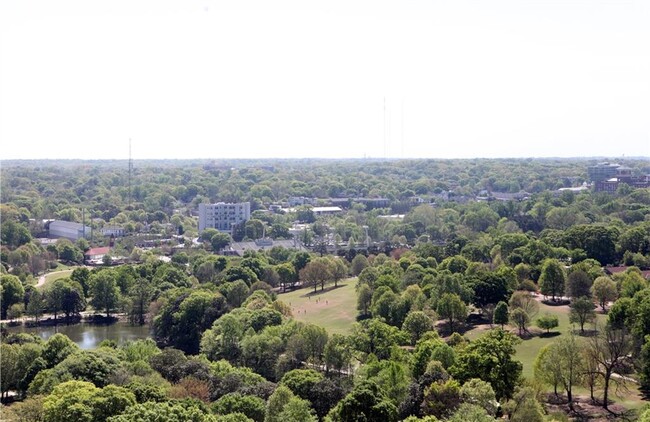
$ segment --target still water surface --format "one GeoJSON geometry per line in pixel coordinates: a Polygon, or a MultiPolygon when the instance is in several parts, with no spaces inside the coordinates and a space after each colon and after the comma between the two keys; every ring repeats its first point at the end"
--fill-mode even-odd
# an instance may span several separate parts
{"type": "Polygon", "coordinates": [[[83,349],[92,349],[97,347],[104,340],[115,340],[119,345],[129,340],[136,340],[151,337],[149,325],[139,326],[133,326],[125,322],[118,322],[108,325],[98,325],[85,323],[81,323],[67,326],[66,325],[33,327],[20,326],[7,328],[9,332],[24,332],[38,335],[45,340],[57,333],[61,333],[66,335],[83,349]]]}

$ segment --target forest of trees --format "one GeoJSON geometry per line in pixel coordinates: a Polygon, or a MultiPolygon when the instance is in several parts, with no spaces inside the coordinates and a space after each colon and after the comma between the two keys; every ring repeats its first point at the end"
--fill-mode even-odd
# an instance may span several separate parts
{"type": "MultiPolygon", "coordinates": [[[[153,338],[118,344],[108,341],[95,350],[83,350],[60,333],[44,341],[37,336],[2,331],[0,385],[4,401],[17,400],[2,410],[13,420],[78,421],[310,421],[407,420],[492,421],[502,416],[514,421],[562,420],[573,413],[576,391],[585,392],[592,404],[622,418],[612,399],[615,390],[627,383],[637,385],[642,393],[650,386],[650,286],[645,272],[650,268],[650,190],[621,185],[616,193],[557,191],[586,182],[586,168],[597,160],[535,160],[283,161],[137,162],[130,187],[124,162],[3,162],[1,185],[1,308],[3,321],[25,318],[32,324],[45,316],[68,321],[86,311],[152,326],[153,338]],[[317,325],[296,321],[281,292],[301,286],[306,293],[325,291],[354,276],[358,316],[346,335],[334,334],[317,325]],[[210,230],[198,234],[196,215],[198,203],[251,201],[252,217],[231,238],[210,230]],[[275,246],[238,257],[216,253],[234,239],[290,238],[289,229],[297,221],[308,224],[302,236],[314,250],[306,252],[275,246]],[[341,215],[315,217],[306,206],[288,213],[268,211],[271,205],[284,203],[292,196],[351,199],[341,215]],[[37,239],[45,235],[42,219],[80,220],[94,227],[94,237],[76,242],[61,239],[44,247],[37,239]],[[125,228],[127,236],[117,239],[110,255],[124,258],[122,265],[81,266],[84,250],[109,242],[96,233],[108,224],[125,228]],[[515,349],[533,335],[552,339],[535,354],[533,376],[526,377],[515,349]],[[74,270],[67,276],[37,288],[36,278],[63,263],[74,270]],[[559,325],[557,314],[540,313],[540,304],[566,307],[572,327],[559,325]],[[525,199],[476,201],[486,193],[526,191],[525,199]],[[371,209],[353,198],[387,198],[389,206],[371,209]],[[489,327],[472,340],[462,334],[479,322],[489,327]],[[317,245],[334,238],[335,254],[325,254],[317,245]],[[140,238],[165,240],[151,248],[139,247],[140,238]],[[567,413],[553,413],[548,402],[563,402],[567,413]],[[368,234],[372,247],[357,248],[368,234]],[[606,267],[625,267],[613,273],[606,267]]],[[[625,160],[636,173],[650,173],[648,160],[625,160]]],[[[638,410],[641,420],[650,420],[650,413],[638,410]]]]}

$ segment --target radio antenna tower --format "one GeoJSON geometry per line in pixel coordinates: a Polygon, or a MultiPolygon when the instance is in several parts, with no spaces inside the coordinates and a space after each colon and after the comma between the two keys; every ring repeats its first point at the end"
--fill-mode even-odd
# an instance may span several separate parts
{"type": "Polygon", "coordinates": [[[129,150],[128,171],[128,205],[130,208],[131,204],[131,193],[132,175],[132,171],[133,167],[132,163],[131,146],[131,139],[129,139],[129,150]]]}
{"type": "Polygon", "coordinates": [[[387,158],[387,134],[386,113],[386,99],[384,96],[383,103],[383,148],[384,158],[387,158]]]}

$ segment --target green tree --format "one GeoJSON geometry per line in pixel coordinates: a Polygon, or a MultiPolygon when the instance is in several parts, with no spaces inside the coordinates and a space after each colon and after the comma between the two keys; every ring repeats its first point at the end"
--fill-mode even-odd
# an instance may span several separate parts
{"type": "Polygon", "coordinates": [[[107,317],[110,317],[110,311],[118,306],[120,298],[120,293],[115,278],[114,273],[107,271],[101,271],[92,277],[92,287],[91,291],[92,295],[91,304],[96,310],[104,310],[107,317]]]}
{"type": "Polygon", "coordinates": [[[29,316],[33,317],[36,323],[42,315],[45,308],[45,304],[44,295],[38,290],[33,290],[30,295],[28,304],[26,308],[26,311],[29,316]]]}
{"type": "Polygon", "coordinates": [[[592,288],[591,286],[591,291],[594,297],[600,305],[603,312],[605,311],[608,302],[616,300],[617,296],[617,292],[616,285],[609,277],[602,276],[595,279],[592,288]]]}
{"type": "Polygon", "coordinates": [[[357,298],[357,308],[361,313],[361,315],[368,315],[369,311],[372,301],[372,292],[370,288],[367,284],[363,284],[358,287],[357,298]]]}
{"type": "Polygon", "coordinates": [[[330,266],[330,271],[335,288],[338,286],[338,282],[342,280],[348,276],[348,268],[343,259],[339,258],[334,258],[329,260],[330,266]]]}
{"type": "Polygon", "coordinates": [[[264,422],[284,422],[280,417],[282,411],[289,401],[295,397],[294,393],[287,387],[283,385],[279,385],[268,399],[266,408],[264,422]]]}
{"type": "Polygon", "coordinates": [[[0,372],[0,387],[1,397],[6,399],[8,397],[8,393],[18,382],[20,378],[19,371],[19,345],[11,345],[3,343],[0,346],[0,362],[2,369],[0,372]]]}
{"type": "Polygon", "coordinates": [[[48,368],[51,368],[64,360],[69,355],[79,350],[79,347],[65,335],[58,333],[48,339],[43,348],[42,357],[46,362],[48,368]]]}
{"type": "Polygon", "coordinates": [[[334,422],[361,421],[359,420],[393,422],[397,420],[397,409],[375,382],[365,380],[360,383],[331,410],[328,416],[334,422]]]}
{"type": "Polygon", "coordinates": [[[220,232],[216,232],[210,239],[210,243],[213,251],[220,251],[230,244],[233,241],[229,234],[220,232]]]}
{"type": "Polygon", "coordinates": [[[518,328],[519,336],[523,335],[523,333],[528,332],[528,328],[527,328],[530,323],[530,318],[526,312],[521,308],[514,308],[510,314],[510,322],[518,328]]]}
{"type": "Polygon", "coordinates": [[[531,387],[523,387],[517,389],[511,399],[507,401],[503,407],[504,413],[508,415],[508,420],[515,422],[541,422],[545,421],[543,409],[536,397],[535,390],[531,387]]]}
{"type": "Polygon", "coordinates": [[[323,375],[311,369],[296,369],[285,373],[279,383],[287,387],[296,395],[304,399],[309,399],[311,395],[311,392],[316,384],[324,379],[323,375]]]}
{"type": "Polygon", "coordinates": [[[448,380],[443,383],[439,382],[433,383],[425,390],[422,406],[422,410],[425,415],[432,415],[438,418],[445,418],[451,415],[461,404],[460,384],[455,380],[448,380]]]}
{"type": "Polygon", "coordinates": [[[227,300],[230,305],[234,308],[238,308],[245,301],[249,294],[249,288],[244,281],[238,280],[231,283],[227,295],[227,300]]]}
{"type": "Polygon", "coordinates": [[[362,254],[358,254],[352,259],[351,264],[351,272],[353,276],[358,276],[363,270],[369,266],[368,260],[366,256],[362,254]]]}
{"type": "Polygon", "coordinates": [[[94,422],[105,421],[110,417],[121,413],[130,406],[135,404],[135,395],[122,387],[110,386],[100,389],[88,382],[80,381],[68,381],[56,386],[52,392],[44,401],[44,412],[45,420],[55,422],[72,420],[94,422]]]}
{"type": "Polygon", "coordinates": [[[13,275],[3,274],[0,278],[1,304],[1,319],[6,319],[8,309],[13,305],[22,302],[25,292],[25,290],[19,278],[13,275]]]}
{"type": "Polygon", "coordinates": [[[539,282],[541,293],[546,296],[551,296],[553,301],[555,301],[557,296],[562,294],[565,289],[565,283],[566,277],[563,269],[557,260],[548,259],[543,263],[539,282]]]}
{"type": "Polygon", "coordinates": [[[475,422],[494,422],[495,418],[487,413],[485,409],[479,406],[473,404],[467,403],[462,403],[456,411],[447,420],[450,422],[464,422],[468,421],[475,422]]]}
{"type": "Polygon", "coordinates": [[[402,330],[408,333],[411,338],[411,344],[415,345],[422,335],[427,332],[433,330],[433,321],[423,311],[412,311],[407,316],[402,326],[402,330]]]}
{"type": "Polygon", "coordinates": [[[219,293],[213,293],[206,291],[188,291],[180,289],[170,292],[170,294],[158,315],[153,320],[154,338],[162,345],[175,347],[189,354],[196,354],[199,350],[201,336],[204,331],[211,327],[212,323],[226,311],[226,299],[219,293]]]}
{"type": "Polygon", "coordinates": [[[352,330],[351,341],[354,349],[367,355],[373,354],[379,359],[389,359],[393,346],[408,343],[408,336],[396,328],[374,318],[361,321],[353,325],[352,330]]]}
{"type": "Polygon", "coordinates": [[[13,248],[17,248],[28,243],[32,240],[29,230],[24,225],[12,220],[7,220],[3,219],[1,226],[1,236],[2,244],[13,248]]]}
{"type": "Polygon", "coordinates": [[[639,361],[641,368],[639,372],[639,377],[642,388],[647,390],[650,386],[650,335],[646,335],[644,338],[644,341],[639,358],[639,361]]]}
{"type": "Polygon", "coordinates": [[[83,260],[83,253],[67,239],[59,239],[57,242],[57,247],[59,259],[71,263],[75,263],[80,264],[83,260]]]}
{"type": "Polygon", "coordinates": [[[76,267],[70,275],[70,279],[77,282],[82,286],[83,292],[85,297],[88,297],[90,293],[90,278],[91,274],[89,269],[85,267],[76,267]]]}
{"type": "Polygon", "coordinates": [[[285,405],[279,415],[279,420],[289,422],[317,422],[318,418],[312,413],[314,413],[310,405],[309,401],[295,397],[294,397],[285,405]]]}
{"type": "Polygon", "coordinates": [[[545,314],[537,319],[536,323],[539,328],[545,329],[548,334],[550,330],[559,326],[559,320],[557,316],[549,314],[545,314]]]}
{"type": "Polygon", "coordinates": [[[507,324],[509,320],[509,311],[508,306],[506,302],[500,301],[496,306],[494,311],[493,318],[493,323],[500,325],[502,329],[506,323],[507,324]]]}
{"type": "Polygon", "coordinates": [[[273,335],[266,331],[261,333],[245,337],[241,342],[242,354],[242,360],[244,364],[252,369],[257,373],[271,380],[276,379],[276,366],[281,353],[284,351],[284,344],[281,338],[273,335]]]}
{"type": "Polygon", "coordinates": [[[584,334],[584,327],[585,323],[594,321],[596,317],[595,311],[594,310],[595,306],[590,298],[582,297],[575,300],[571,305],[570,318],[570,322],[579,324],[581,333],[584,334]]]}
{"type": "Polygon", "coordinates": [[[560,381],[563,386],[567,396],[569,407],[573,411],[573,387],[580,382],[583,372],[582,354],[584,346],[571,332],[569,335],[558,340],[553,347],[557,347],[558,350],[556,354],[560,361],[560,381]]]}
{"type": "Polygon", "coordinates": [[[333,334],[329,339],[323,351],[323,357],[326,367],[326,372],[333,370],[340,374],[341,371],[348,368],[352,359],[352,354],[349,340],[345,336],[338,334],[333,334]]]}
{"type": "MultiPolygon", "coordinates": [[[[129,407],[120,415],[109,418],[106,422],[138,422],[145,421],[168,422],[216,422],[217,420],[225,422],[225,418],[219,419],[215,419],[213,415],[208,415],[202,411],[196,403],[188,402],[165,402],[159,403],[151,401],[134,405],[129,407]]],[[[246,421],[241,419],[236,422],[246,421]]]]}
{"type": "Polygon", "coordinates": [[[561,382],[562,372],[561,374],[562,368],[559,355],[557,356],[559,349],[553,345],[556,343],[552,343],[546,345],[540,349],[535,359],[533,368],[535,379],[553,387],[555,396],[558,397],[558,387],[561,382]]]}
{"type": "Polygon", "coordinates": [[[521,362],[514,360],[515,346],[520,340],[512,334],[500,329],[494,329],[478,339],[470,343],[458,352],[455,365],[450,368],[452,375],[461,382],[465,382],[473,378],[478,378],[490,383],[498,399],[512,397],[515,386],[521,376],[522,368],[521,362]]]}
{"type": "Polygon", "coordinates": [[[591,225],[584,225],[574,226],[565,231],[563,236],[568,249],[583,249],[589,258],[593,258],[603,265],[615,263],[616,255],[615,245],[618,235],[618,230],[612,227],[608,227],[601,225],[589,224],[591,225]]]}
{"type": "Polygon", "coordinates": [[[149,280],[142,278],[140,278],[130,289],[128,293],[130,302],[130,307],[129,314],[131,322],[134,324],[145,325],[145,319],[151,299],[154,293],[154,289],[149,280]]]}
{"type": "Polygon", "coordinates": [[[304,282],[306,286],[313,286],[316,293],[317,287],[320,286],[322,291],[324,290],[325,284],[332,279],[332,275],[331,266],[328,259],[320,257],[322,258],[316,258],[308,263],[306,265],[299,273],[300,279],[304,282]]]}
{"type": "Polygon", "coordinates": [[[72,282],[68,279],[58,279],[50,284],[45,291],[45,300],[47,309],[54,314],[55,321],[59,312],[64,312],[68,318],[71,314],[76,314],[86,308],[85,300],[81,286],[72,282]]]}
{"type": "Polygon", "coordinates": [[[572,299],[576,299],[580,297],[588,297],[592,295],[590,291],[592,284],[592,280],[590,276],[585,272],[581,270],[571,271],[567,279],[566,290],[566,295],[572,299]]]}
{"type": "Polygon", "coordinates": [[[287,285],[293,286],[298,280],[298,276],[294,267],[291,263],[282,263],[275,267],[281,282],[284,291],[286,291],[287,285]]]}
{"type": "Polygon", "coordinates": [[[467,316],[467,305],[461,300],[459,296],[455,294],[445,293],[438,302],[437,312],[440,317],[448,320],[450,332],[454,332],[454,321],[464,321],[467,316]]]}
{"type": "Polygon", "coordinates": [[[481,408],[488,414],[492,416],[496,415],[498,408],[498,402],[494,390],[490,384],[480,379],[471,379],[464,383],[460,390],[461,396],[463,402],[475,405],[481,408]]]}
{"type": "Polygon", "coordinates": [[[214,413],[221,415],[225,415],[233,413],[241,413],[257,422],[263,422],[266,409],[266,403],[258,397],[249,395],[244,395],[237,393],[230,393],[223,396],[213,403],[211,407],[214,413]]]}

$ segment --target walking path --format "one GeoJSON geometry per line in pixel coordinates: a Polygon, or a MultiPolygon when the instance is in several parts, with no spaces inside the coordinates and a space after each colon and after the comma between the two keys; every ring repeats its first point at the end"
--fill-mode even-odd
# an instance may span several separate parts
{"type": "Polygon", "coordinates": [[[69,269],[65,270],[62,270],[48,273],[43,275],[39,277],[36,287],[39,288],[43,286],[45,284],[47,276],[51,276],[62,273],[70,273],[73,271],[69,269]]]}

